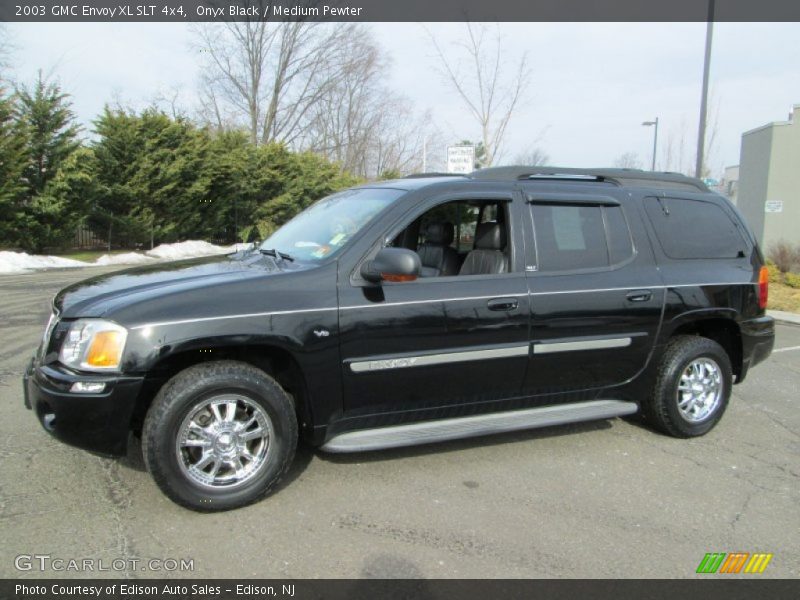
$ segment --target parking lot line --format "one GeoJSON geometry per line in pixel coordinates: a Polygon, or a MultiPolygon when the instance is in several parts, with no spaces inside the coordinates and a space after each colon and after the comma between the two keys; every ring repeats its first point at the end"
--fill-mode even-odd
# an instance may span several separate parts
{"type": "Polygon", "coordinates": [[[800,346],[790,346],[792,347],[778,348],[773,350],[773,352],[777,353],[778,352],[783,352],[796,350],[800,350],[800,346]]]}

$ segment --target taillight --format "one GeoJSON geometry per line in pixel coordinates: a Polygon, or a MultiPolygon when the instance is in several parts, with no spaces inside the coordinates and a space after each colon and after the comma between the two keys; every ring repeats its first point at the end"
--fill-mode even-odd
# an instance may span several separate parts
{"type": "Polygon", "coordinates": [[[766,266],[762,266],[759,273],[759,280],[758,284],[759,288],[759,306],[762,310],[766,308],[768,300],[768,294],[769,272],[766,266]]]}

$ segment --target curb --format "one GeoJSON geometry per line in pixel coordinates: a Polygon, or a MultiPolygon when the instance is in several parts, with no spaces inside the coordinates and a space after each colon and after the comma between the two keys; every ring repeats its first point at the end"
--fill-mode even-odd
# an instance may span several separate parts
{"type": "Polygon", "coordinates": [[[793,313],[784,311],[772,310],[768,310],[766,315],[773,317],[777,321],[796,325],[800,325],[800,314],[793,313]]]}

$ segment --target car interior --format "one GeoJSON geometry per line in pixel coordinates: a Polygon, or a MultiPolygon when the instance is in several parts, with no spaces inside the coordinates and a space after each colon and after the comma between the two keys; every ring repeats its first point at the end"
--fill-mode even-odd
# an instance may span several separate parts
{"type": "Polygon", "coordinates": [[[494,201],[456,201],[436,206],[418,217],[394,238],[390,246],[411,249],[419,254],[422,266],[420,277],[442,277],[464,275],[481,275],[505,273],[509,270],[510,259],[508,241],[506,203],[494,201]]]}

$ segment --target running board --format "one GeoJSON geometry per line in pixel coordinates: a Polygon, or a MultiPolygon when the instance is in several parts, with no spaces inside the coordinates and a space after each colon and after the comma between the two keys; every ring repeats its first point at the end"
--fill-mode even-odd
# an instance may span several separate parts
{"type": "Polygon", "coordinates": [[[333,453],[349,453],[425,444],[471,437],[585,421],[611,418],[635,413],[639,409],[636,403],[614,400],[597,400],[577,403],[547,406],[529,409],[431,421],[347,432],[334,437],[321,446],[321,450],[333,453]]]}

